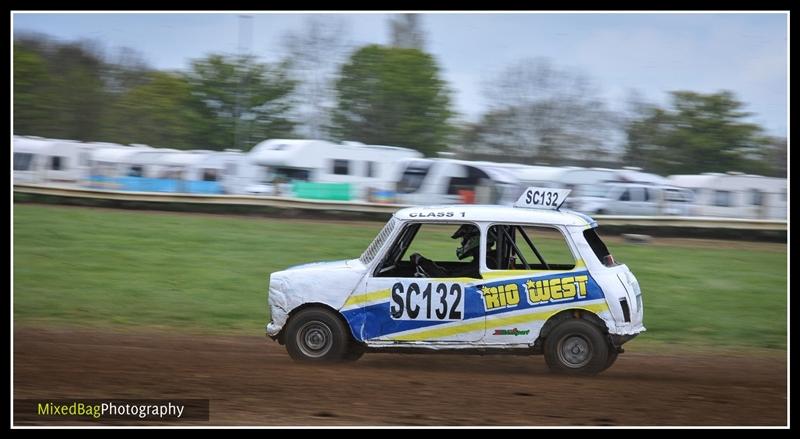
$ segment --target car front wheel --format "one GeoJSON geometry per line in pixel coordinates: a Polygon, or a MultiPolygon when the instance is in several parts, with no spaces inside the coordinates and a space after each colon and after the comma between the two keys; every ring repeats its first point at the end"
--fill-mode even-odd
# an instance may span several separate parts
{"type": "Polygon", "coordinates": [[[552,330],[545,340],[545,357],[547,365],[553,372],[574,375],[594,375],[606,369],[609,359],[610,347],[603,334],[597,326],[585,320],[575,319],[562,322],[552,330]]]}
{"type": "Polygon", "coordinates": [[[316,362],[338,361],[343,359],[347,353],[350,342],[349,334],[343,322],[331,311],[321,308],[309,308],[299,312],[291,318],[287,326],[286,344],[288,353],[294,360],[316,362]]]}

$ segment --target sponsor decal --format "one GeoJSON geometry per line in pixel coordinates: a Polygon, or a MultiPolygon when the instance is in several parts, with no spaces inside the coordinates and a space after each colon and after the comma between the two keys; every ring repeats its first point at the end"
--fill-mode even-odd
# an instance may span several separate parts
{"type": "Polygon", "coordinates": [[[479,288],[483,301],[485,311],[516,308],[520,305],[521,295],[526,298],[528,305],[541,305],[585,298],[587,294],[588,275],[579,275],[577,276],[567,276],[548,279],[529,279],[490,286],[486,285],[479,288]]]}
{"type": "Polygon", "coordinates": [[[509,284],[490,287],[485,286],[480,289],[483,297],[485,309],[490,310],[513,307],[518,305],[520,300],[518,286],[514,283],[509,283],[509,284]]]}
{"type": "Polygon", "coordinates": [[[576,296],[580,298],[586,297],[587,291],[586,287],[588,280],[588,276],[584,275],[540,280],[536,281],[532,279],[526,280],[525,285],[528,302],[533,305],[543,303],[574,299],[576,296]]]}
{"type": "Polygon", "coordinates": [[[493,334],[491,335],[507,335],[511,336],[528,335],[530,332],[530,330],[520,330],[516,328],[512,328],[514,329],[495,329],[493,334]]]}

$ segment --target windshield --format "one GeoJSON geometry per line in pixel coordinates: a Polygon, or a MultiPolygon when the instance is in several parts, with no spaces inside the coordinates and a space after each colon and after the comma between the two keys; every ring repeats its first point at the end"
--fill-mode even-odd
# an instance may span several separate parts
{"type": "Polygon", "coordinates": [[[398,183],[398,193],[412,193],[418,190],[429,171],[431,164],[427,163],[419,163],[415,164],[410,164],[404,172],[401,179],[398,183]]]}
{"type": "Polygon", "coordinates": [[[359,258],[360,262],[366,265],[370,263],[374,258],[394,229],[397,223],[396,217],[392,217],[378,234],[376,237],[359,258]]]}

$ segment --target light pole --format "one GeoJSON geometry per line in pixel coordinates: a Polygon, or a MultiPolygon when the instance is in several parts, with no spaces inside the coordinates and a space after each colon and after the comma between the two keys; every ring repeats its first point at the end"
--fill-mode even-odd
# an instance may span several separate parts
{"type": "Polygon", "coordinates": [[[239,15],[239,24],[238,28],[239,32],[237,49],[238,57],[235,67],[236,75],[235,111],[234,126],[234,149],[242,149],[241,121],[242,117],[242,88],[245,75],[243,70],[245,57],[249,55],[252,36],[252,15],[239,15]]]}

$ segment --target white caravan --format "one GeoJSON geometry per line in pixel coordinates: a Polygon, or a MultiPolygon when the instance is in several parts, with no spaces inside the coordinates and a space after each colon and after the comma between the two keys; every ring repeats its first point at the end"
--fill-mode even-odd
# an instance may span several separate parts
{"type": "Polygon", "coordinates": [[[120,145],[101,143],[86,143],[69,140],[40,138],[36,137],[14,136],[13,140],[15,181],[20,182],[70,184],[83,183],[89,176],[91,152],[97,148],[118,147],[120,145]]]}
{"type": "Polygon", "coordinates": [[[569,208],[590,215],[611,215],[654,216],[667,215],[690,216],[693,196],[691,191],[672,186],[643,183],[604,183],[593,186],[584,191],[584,196],[570,201],[569,208]]]}
{"type": "Polygon", "coordinates": [[[42,182],[45,167],[47,166],[50,143],[47,139],[33,137],[17,136],[13,136],[13,177],[14,183],[38,183],[42,182]]]}
{"type": "Polygon", "coordinates": [[[404,170],[397,182],[397,203],[411,205],[434,204],[498,204],[511,205],[519,195],[519,181],[515,176],[516,166],[491,162],[475,162],[451,159],[410,159],[404,162],[404,170]]]}
{"type": "Polygon", "coordinates": [[[293,181],[301,181],[313,183],[347,183],[351,185],[351,199],[366,199],[372,191],[382,191],[391,190],[398,171],[398,162],[406,158],[422,157],[421,153],[410,149],[391,146],[367,145],[355,142],[345,142],[340,144],[319,140],[301,140],[271,139],[258,144],[248,154],[248,162],[259,167],[248,193],[271,193],[283,183],[287,184],[293,181]]]}
{"type": "Polygon", "coordinates": [[[124,178],[141,176],[143,172],[143,165],[140,154],[144,151],[151,151],[156,149],[145,145],[137,145],[133,146],[99,147],[90,152],[89,167],[89,180],[87,185],[94,188],[114,190],[126,190],[124,178]]]}
{"type": "Polygon", "coordinates": [[[662,184],[670,184],[667,179],[655,174],[641,172],[640,168],[629,167],[621,169],[599,168],[587,168],[570,166],[564,167],[527,166],[516,174],[523,184],[534,185],[541,185],[545,187],[566,188],[572,189],[571,198],[582,197],[585,191],[591,191],[594,186],[603,183],[616,182],[662,184]]]}
{"type": "Polygon", "coordinates": [[[692,190],[695,196],[695,203],[693,214],[701,216],[759,219],[787,219],[787,180],[783,178],[778,178],[730,172],[728,173],[706,173],[698,175],[673,175],[668,178],[676,186],[692,190]]]}

